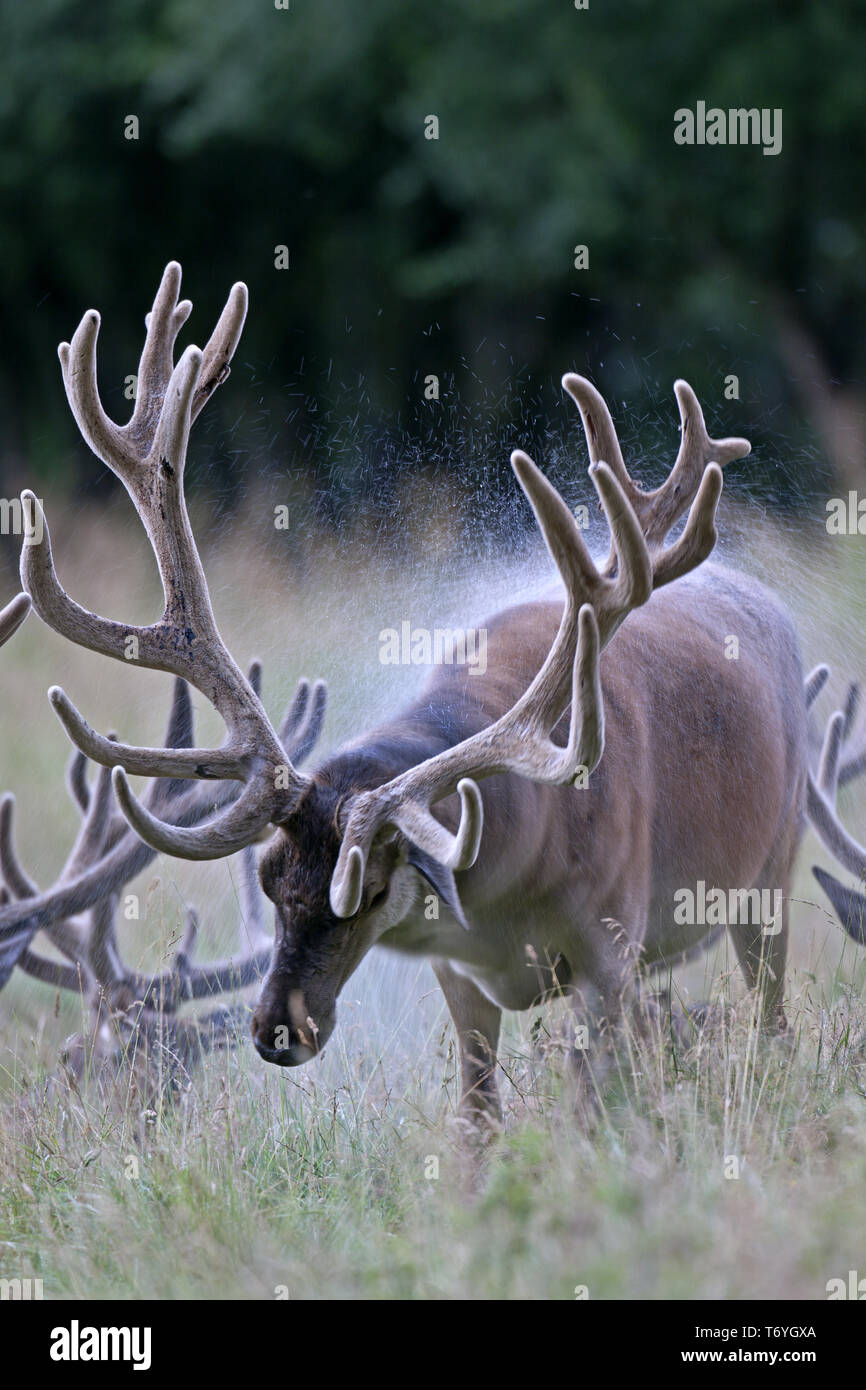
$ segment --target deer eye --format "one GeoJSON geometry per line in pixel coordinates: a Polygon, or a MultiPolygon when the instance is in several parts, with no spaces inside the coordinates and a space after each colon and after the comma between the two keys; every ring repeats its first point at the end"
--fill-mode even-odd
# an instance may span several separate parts
{"type": "Polygon", "coordinates": [[[388,894],[388,886],[387,884],[375,893],[370,900],[367,907],[367,911],[371,911],[382,905],[388,894]]]}

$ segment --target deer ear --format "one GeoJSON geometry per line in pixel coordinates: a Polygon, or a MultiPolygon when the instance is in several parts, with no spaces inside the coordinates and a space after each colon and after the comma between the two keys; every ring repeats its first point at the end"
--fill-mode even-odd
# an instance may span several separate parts
{"type": "Polygon", "coordinates": [[[408,850],[407,862],[425,878],[464,930],[470,930],[460,899],[454,875],[452,871],[442,865],[425,851],[410,843],[408,850]]]}

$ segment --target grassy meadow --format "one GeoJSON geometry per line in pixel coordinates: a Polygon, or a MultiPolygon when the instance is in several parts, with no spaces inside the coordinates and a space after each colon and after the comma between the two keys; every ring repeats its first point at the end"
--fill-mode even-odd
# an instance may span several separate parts
{"type": "MultiPolygon", "coordinates": [[[[451,1025],[430,967],[373,954],[344,989],[337,1032],[319,1062],[291,1072],[267,1067],[246,1043],[208,1058],[176,1103],[142,1112],[142,1099],[119,1083],[112,1094],[63,1082],[56,1058],[65,1038],[81,1026],[78,1002],[17,974],[0,998],[0,1277],[41,1277],[46,1298],[823,1299],[827,1280],[866,1269],[866,958],[839,928],[810,873],[812,862],[830,862],[809,835],[798,861],[787,999],[796,1042],[790,1049],[761,1042],[727,942],[663,983],[684,1000],[727,998],[735,1006],[723,1023],[685,1053],[667,1037],[624,1037],[595,1131],[580,1132],[565,1101],[555,1006],[508,1018],[500,1058],[505,1131],[480,1166],[467,1158],[456,1118],[456,1063],[451,1025]]],[[[352,539],[284,555],[264,497],[245,525],[225,534],[218,517],[196,518],[220,627],[239,661],[263,657],[267,708],[277,717],[301,674],[328,678],[331,694],[323,749],[336,746],[409,695],[424,673],[379,664],[377,635],[384,626],[476,622],[498,606],[532,592],[550,574],[540,549],[492,548],[478,567],[460,546],[454,525],[418,528],[397,559],[362,517],[352,539]]],[[[0,786],[16,791],[20,856],[41,886],[57,875],[78,823],[62,781],[69,745],[43,694],[49,684],[61,683],[94,726],[135,742],[161,739],[170,693],[168,677],[132,670],[73,648],[31,618],[1,656],[3,705],[0,786]]],[[[856,538],[829,543],[822,526],[789,528],[726,502],[721,529],[735,555],[773,583],[795,612],[807,662],[830,661],[837,701],[848,678],[866,673],[866,565],[856,538]]],[[[60,577],[77,599],[114,617],[149,621],[160,605],[143,541],[123,503],[107,515],[46,497],[60,577]]],[[[189,903],[199,906],[204,927],[197,957],[232,949],[243,939],[235,864],[190,865],[158,859],[138,884],[143,920],[124,926],[127,960],[151,968],[167,957],[189,903]]],[[[866,838],[866,785],[853,786],[840,799],[846,826],[866,838]]],[[[198,741],[219,737],[212,712],[199,709],[198,741]]],[[[825,693],[820,720],[836,706],[825,693]]]]}

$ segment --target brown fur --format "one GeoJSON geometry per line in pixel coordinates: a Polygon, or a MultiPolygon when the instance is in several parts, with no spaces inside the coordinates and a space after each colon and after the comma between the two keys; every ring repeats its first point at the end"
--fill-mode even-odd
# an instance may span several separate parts
{"type": "MultiPolygon", "coordinates": [[[[674,892],[703,882],[726,890],[759,887],[789,895],[791,864],[803,829],[807,742],[800,659],[792,625],[775,598],[754,582],[717,566],[704,566],[632,613],[601,659],[607,737],[604,755],[587,789],[541,786],[507,774],[483,782],[485,828],[479,860],[457,884],[470,929],[464,932],[447,910],[430,922],[421,909],[430,887],[405,861],[410,850],[399,835],[371,855],[360,914],[346,922],[333,917],[327,890],[340,843],[333,816],[360,790],[373,787],[499,717],[526,688],[550,648],[563,609],[557,599],[506,610],[489,624],[487,674],[470,678],[462,668],[441,668],[421,698],[399,717],[328,760],[314,775],[314,785],[263,859],[262,886],[277,905],[277,939],[272,966],[254,1016],[253,1033],[262,1055],[285,1064],[306,1060],[328,1039],[341,986],[372,945],[433,958],[461,1040],[465,1090],[470,1108],[495,1105],[491,1068],[501,1008],[527,1009],[554,983],[596,1001],[595,1021],[615,1022],[638,963],[672,963],[711,933],[708,926],[681,927],[673,923],[674,892]],[[316,1045],[299,1046],[292,1013],[317,1024],[316,1045]],[[738,637],[739,659],[726,659],[726,637],[738,637]],[[273,1047],[280,1026],[286,1047],[273,1047]],[[387,889],[384,906],[372,900],[387,889]]],[[[781,930],[772,936],[746,924],[730,928],[750,988],[765,970],[764,1010],[768,1021],[781,1025],[787,907],[781,930]]],[[[458,800],[453,796],[436,807],[448,827],[456,825],[458,800]]]]}

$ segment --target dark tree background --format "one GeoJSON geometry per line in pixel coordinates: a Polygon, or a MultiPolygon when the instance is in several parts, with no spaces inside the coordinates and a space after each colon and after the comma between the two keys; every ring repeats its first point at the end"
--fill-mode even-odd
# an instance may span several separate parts
{"type": "Polygon", "coordinates": [[[105,314],[100,364],[108,409],[124,417],[123,375],[135,369],[144,313],[167,258],[182,260],[199,339],[235,278],[250,283],[252,311],[232,391],[222,393],[199,442],[214,488],[229,496],[258,467],[328,482],[328,494],[350,500],[382,484],[382,460],[399,454],[470,475],[484,455],[517,439],[528,446],[563,416],[556,382],[567,367],[587,372],[615,399],[670,421],[672,380],[685,374],[706,402],[710,426],[752,435],[767,488],[788,505],[821,469],[853,487],[863,476],[866,277],[862,159],[866,88],[866,8],[862,3],[746,0],[594,0],[582,11],[567,0],[430,0],[291,0],[287,10],[268,0],[1,0],[0,191],[2,486],[8,496],[24,482],[95,477],[68,420],[54,350],[92,303],[105,314]],[[673,142],[674,110],[697,103],[783,109],[783,152],[772,158],[755,147],[680,147],[673,142]],[[426,375],[440,376],[441,401],[424,401],[426,375]],[[724,377],[739,376],[740,403],[724,401],[724,377]],[[589,270],[574,269],[575,245],[589,246],[589,270]],[[276,246],[289,246],[290,269],[275,270],[276,246]],[[439,140],[425,139],[426,116],[439,118],[439,140]],[[126,139],[129,115],[138,118],[138,139],[126,139]]]}

